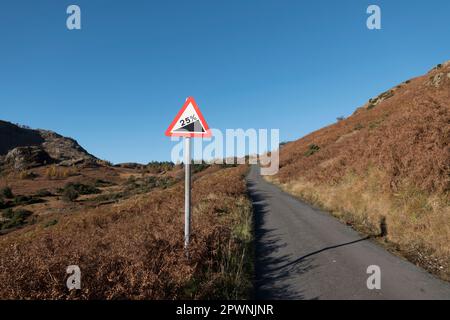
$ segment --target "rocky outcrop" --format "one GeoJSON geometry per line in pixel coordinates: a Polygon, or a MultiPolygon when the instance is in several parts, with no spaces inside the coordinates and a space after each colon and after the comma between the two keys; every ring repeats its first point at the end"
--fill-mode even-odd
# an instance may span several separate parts
{"type": "Polygon", "coordinates": [[[114,167],[118,167],[128,169],[141,169],[145,167],[145,165],[137,163],[120,163],[115,165],[114,166],[114,167]]]}
{"type": "Polygon", "coordinates": [[[11,150],[17,147],[26,146],[39,146],[44,142],[44,138],[40,134],[38,131],[26,128],[18,127],[20,126],[4,121],[0,121],[0,155],[5,155],[11,150]]]}
{"type": "Polygon", "coordinates": [[[49,164],[53,163],[54,161],[42,147],[38,146],[29,146],[27,147],[17,147],[12,150],[5,156],[4,160],[5,164],[12,168],[16,170],[23,170],[42,165],[49,164]]]}
{"type": "Polygon", "coordinates": [[[18,170],[54,163],[70,166],[75,164],[90,163],[96,162],[97,158],[89,153],[77,143],[77,141],[71,138],[64,137],[54,132],[45,130],[34,130],[26,127],[22,127],[11,123],[0,120],[0,166],[5,166],[18,170]]]}
{"type": "Polygon", "coordinates": [[[450,79],[450,72],[448,72],[448,67],[450,67],[450,61],[445,62],[445,63],[437,65],[430,73],[431,75],[426,83],[426,85],[435,87],[436,88],[440,87],[442,85],[450,79]]]}
{"type": "Polygon", "coordinates": [[[91,160],[96,158],[90,154],[83,148],[77,143],[77,141],[71,138],[64,137],[56,133],[51,131],[39,130],[40,135],[45,139],[42,145],[44,149],[53,159],[57,159],[59,161],[74,161],[78,162],[84,160],[91,160]]]}

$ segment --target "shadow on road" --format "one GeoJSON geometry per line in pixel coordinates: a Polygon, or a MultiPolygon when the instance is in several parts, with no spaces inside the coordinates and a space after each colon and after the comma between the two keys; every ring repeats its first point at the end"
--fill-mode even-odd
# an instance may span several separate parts
{"type": "MultiPolygon", "coordinates": [[[[301,291],[298,290],[299,284],[293,283],[294,275],[302,275],[316,268],[313,263],[309,258],[320,253],[338,248],[355,244],[369,239],[375,236],[369,236],[348,242],[326,247],[312,252],[299,257],[295,257],[291,254],[284,254],[282,253],[287,244],[283,239],[282,235],[278,234],[278,230],[268,228],[265,220],[269,211],[267,203],[270,202],[271,194],[260,190],[257,186],[257,181],[250,178],[247,181],[248,194],[253,203],[255,242],[255,264],[254,295],[254,299],[275,299],[300,300],[305,298],[301,291]]],[[[312,299],[318,299],[321,297],[315,297],[312,299]]]]}
{"type": "Polygon", "coordinates": [[[248,194],[253,202],[254,213],[255,255],[254,299],[290,300],[313,299],[388,299],[437,300],[450,298],[450,288],[447,283],[438,280],[424,271],[382,249],[370,239],[387,237],[389,231],[384,217],[380,220],[379,233],[366,236],[360,235],[331,216],[285,193],[281,189],[266,181],[260,176],[256,166],[252,166],[247,179],[248,194]],[[367,266],[374,264],[383,265],[384,291],[367,290],[367,266]]]}
{"type": "Polygon", "coordinates": [[[301,293],[293,289],[289,283],[292,273],[301,274],[307,272],[313,268],[306,259],[296,262],[289,262],[293,259],[291,255],[285,255],[275,254],[287,244],[276,234],[276,230],[268,229],[264,227],[264,218],[267,212],[266,200],[270,197],[263,192],[258,191],[252,187],[256,184],[248,180],[247,186],[249,191],[249,195],[253,202],[255,239],[255,274],[254,285],[255,289],[254,296],[255,299],[304,299],[301,293]],[[283,268],[278,267],[280,264],[284,264],[283,268]]]}
{"type": "Polygon", "coordinates": [[[298,258],[295,260],[275,268],[270,271],[277,271],[282,269],[299,263],[303,260],[307,258],[325,251],[333,249],[350,245],[367,240],[371,239],[372,237],[373,236],[369,236],[353,241],[337,245],[326,247],[322,249],[315,251],[298,258]]]}

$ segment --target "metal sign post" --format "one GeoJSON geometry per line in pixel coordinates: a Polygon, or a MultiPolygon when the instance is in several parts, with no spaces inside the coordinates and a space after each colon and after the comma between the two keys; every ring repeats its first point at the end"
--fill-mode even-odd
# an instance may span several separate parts
{"type": "Polygon", "coordinates": [[[184,137],[184,154],[185,176],[185,217],[184,240],[184,246],[187,258],[189,258],[189,246],[191,226],[191,151],[190,140],[195,137],[200,138],[211,137],[212,135],[211,131],[208,126],[193,97],[188,97],[186,101],[164,134],[171,137],[184,137]]]}
{"type": "Polygon", "coordinates": [[[188,251],[190,235],[191,221],[191,158],[190,137],[184,137],[184,151],[185,159],[184,163],[185,167],[185,226],[184,245],[186,252],[187,257],[189,257],[188,251]]]}

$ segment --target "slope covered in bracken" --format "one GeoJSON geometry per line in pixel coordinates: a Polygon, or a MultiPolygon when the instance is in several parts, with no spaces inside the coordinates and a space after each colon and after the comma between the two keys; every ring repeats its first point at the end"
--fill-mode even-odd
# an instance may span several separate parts
{"type": "MultiPolygon", "coordinates": [[[[183,246],[184,214],[184,185],[182,180],[168,186],[152,187],[119,199],[113,202],[99,203],[96,207],[82,206],[80,200],[74,203],[74,209],[54,213],[0,237],[0,299],[238,299],[247,298],[251,289],[252,261],[251,206],[247,197],[244,178],[247,171],[247,166],[233,167],[211,166],[193,176],[193,215],[191,241],[188,260],[183,246]],[[81,271],[81,289],[69,291],[66,286],[67,277],[66,268],[71,265],[78,265],[81,271]],[[55,218],[57,223],[45,223],[55,218]]],[[[128,183],[127,188],[137,183],[139,179],[133,177],[128,183]]]]}
{"type": "Polygon", "coordinates": [[[287,144],[281,150],[279,175],[274,179],[288,191],[332,211],[346,222],[365,232],[375,233],[380,231],[380,221],[387,225],[388,234],[383,241],[412,260],[449,280],[450,242],[449,180],[450,166],[450,61],[436,67],[424,76],[409,80],[372,99],[348,118],[310,134],[301,139],[287,144]]]}

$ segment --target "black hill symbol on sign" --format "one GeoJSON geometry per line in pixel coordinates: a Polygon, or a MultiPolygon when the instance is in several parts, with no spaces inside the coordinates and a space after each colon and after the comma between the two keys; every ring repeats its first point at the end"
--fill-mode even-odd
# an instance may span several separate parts
{"type": "Polygon", "coordinates": [[[178,129],[174,130],[174,132],[205,132],[205,131],[200,121],[198,120],[194,122],[184,126],[178,129]]]}

